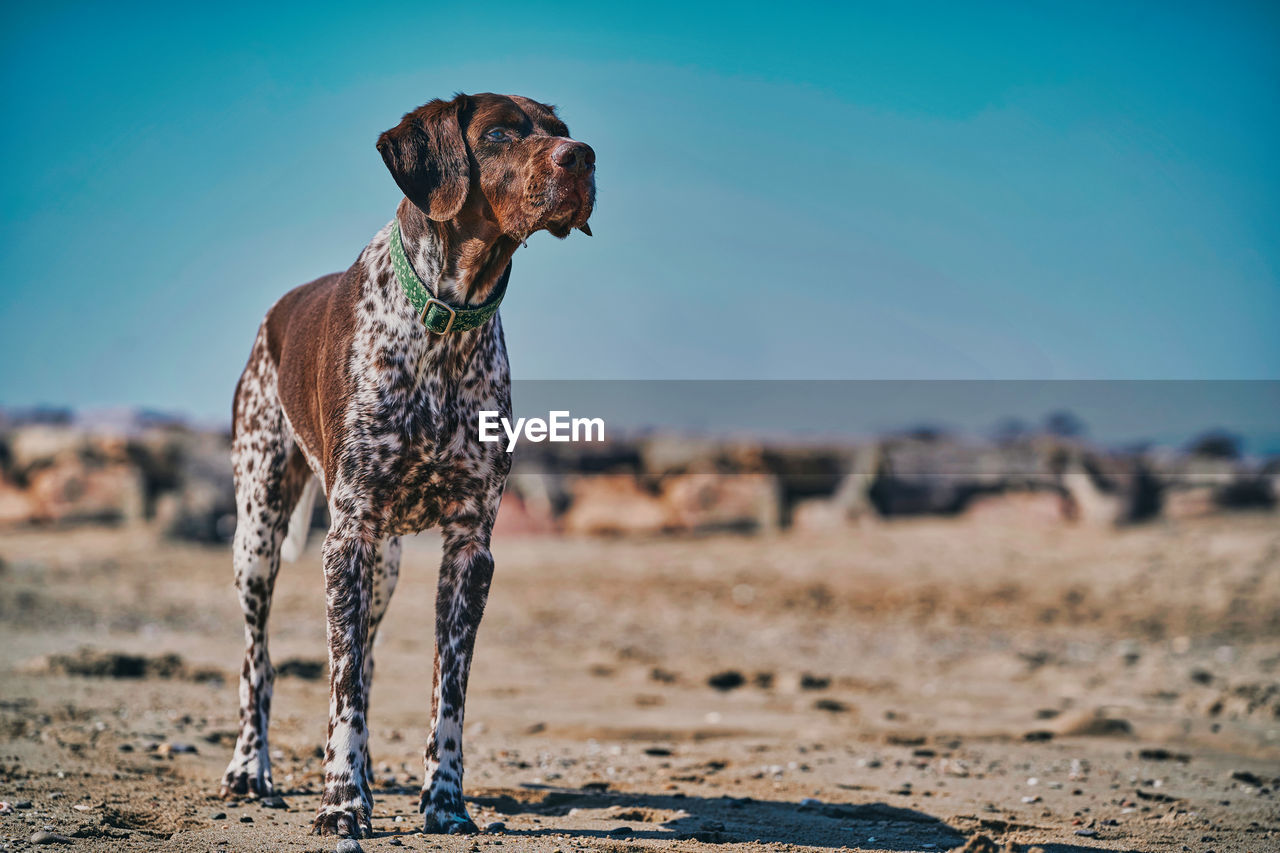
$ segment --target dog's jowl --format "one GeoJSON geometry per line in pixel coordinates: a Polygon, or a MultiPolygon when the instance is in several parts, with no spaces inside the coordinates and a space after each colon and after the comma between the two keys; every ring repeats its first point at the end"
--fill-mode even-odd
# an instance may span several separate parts
{"type": "Polygon", "coordinates": [[[399,574],[399,536],[438,526],[443,539],[434,636],[434,681],[421,803],[427,832],[475,832],[463,802],[463,714],[469,666],[493,571],[489,537],[511,461],[504,441],[481,443],[474,428],[481,410],[511,417],[508,364],[498,307],[508,289],[513,252],[533,233],[543,229],[562,239],[576,228],[586,233],[594,202],[594,151],[570,136],[553,108],[522,97],[482,94],[426,103],[378,138],[377,149],[404,195],[393,220],[376,235],[348,270],[320,278],[288,293],[269,309],[235,393],[232,449],[238,513],[233,562],[244,615],[247,648],[240,681],[241,731],[222,785],[224,795],[264,796],[273,792],[268,733],[273,677],[266,632],[272,591],[281,556],[299,552],[318,487],[326,494],[332,522],[323,545],[331,687],[323,798],[313,831],[358,836],[370,831],[372,809],[367,724],[374,638],[399,574]]]}

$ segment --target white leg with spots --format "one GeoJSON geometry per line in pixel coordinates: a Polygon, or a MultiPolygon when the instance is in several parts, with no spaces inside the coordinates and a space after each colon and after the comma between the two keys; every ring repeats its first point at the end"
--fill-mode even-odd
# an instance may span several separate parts
{"type": "Polygon", "coordinates": [[[325,782],[319,811],[313,823],[313,833],[324,835],[336,834],[357,837],[371,832],[373,801],[369,775],[367,714],[368,702],[369,645],[374,572],[382,545],[371,523],[336,514],[323,548],[327,596],[327,615],[330,674],[330,705],[327,746],[325,756],[325,782]]]}
{"type": "MultiPolygon", "coordinates": [[[[374,649],[379,627],[398,582],[401,551],[400,537],[389,537],[383,541],[381,549],[377,553],[377,559],[373,573],[373,581],[368,640],[364,660],[364,683],[366,690],[366,709],[369,704],[373,681],[375,653],[374,649]]],[[[367,750],[366,755],[366,775],[372,780],[371,759],[367,750]]]]}
{"type": "Polygon", "coordinates": [[[273,588],[280,561],[281,546],[293,508],[309,473],[284,423],[275,394],[275,370],[266,358],[261,336],[236,395],[237,430],[233,440],[232,456],[237,500],[237,523],[233,546],[235,582],[244,616],[246,651],[239,682],[240,726],[234,753],[221,781],[222,796],[266,796],[273,793],[268,737],[274,673],[268,652],[267,627],[273,588]]]}
{"type": "Polygon", "coordinates": [[[373,573],[373,581],[368,643],[368,653],[365,657],[365,686],[370,689],[373,682],[374,664],[373,648],[380,624],[385,614],[398,582],[400,561],[402,550],[400,537],[394,536],[384,540],[378,553],[373,573]]]}
{"type": "Polygon", "coordinates": [[[443,554],[437,595],[436,646],[432,701],[432,730],[424,753],[425,779],[420,801],[425,831],[439,833],[474,833],[479,831],[467,813],[463,796],[463,763],[462,742],[465,696],[476,635],[487,599],[493,572],[493,560],[488,545],[488,530],[462,529],[445,524],[443,554]]]}

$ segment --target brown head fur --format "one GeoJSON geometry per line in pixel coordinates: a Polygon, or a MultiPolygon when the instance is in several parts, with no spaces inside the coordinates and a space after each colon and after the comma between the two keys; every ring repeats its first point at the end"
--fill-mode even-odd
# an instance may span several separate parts
{"type": "Polygon", "coordinates": [[[574,227],[585,229],[595,203],[594,152],[587,144],[570,139],[568,129],[551,107],[523,97],[484,93],[457,96],[451,101],[434,100],[405,115],[399,125],[380,135],[377,147],[396,182],[413,204],[436,222],[455,220],[467,230],[493,230],[518,241],[541,229],[563,239],[574,227]]]}

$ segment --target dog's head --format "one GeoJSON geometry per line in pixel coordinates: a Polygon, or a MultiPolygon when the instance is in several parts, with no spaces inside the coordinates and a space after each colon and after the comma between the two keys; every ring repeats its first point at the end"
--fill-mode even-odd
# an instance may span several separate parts
{"type": "Polygon", "coordinates": [[[575,227],[590,235],[588,222],[595,200],[595,154],[590,146],[570,138],[568,129],[551,107],[523,97],[486,94],[458,95],[452,101],[434,100],[405,115],[399,124],[381,135],[376,145],[393,177],[408,199],[435,221],[451,220],[465,212],[494,222],[503,234],[521,240],[542,228],[562,239],[575,227]]]}

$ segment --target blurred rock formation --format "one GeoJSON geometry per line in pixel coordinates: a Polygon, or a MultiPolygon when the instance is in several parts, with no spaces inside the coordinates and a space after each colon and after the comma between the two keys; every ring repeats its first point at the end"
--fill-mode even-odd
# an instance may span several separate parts
{"type": "MultiPolygon", "coordinates": [[[[500,534],[659,535],[727,531],[768,535],[788,528],[809,533],[909,516],[946,515],[974,523],[1123,525],[1241,510],[1276,511],[1280,460],[1249,460],[1229,433],[1207,433],[1181,451],[1099,448],[1060,424],[1053,430],[1004,429],[991,442],[976,442],[925,429],[852,444],[648,435],[600,444],[526,444],[518,452],[497,528],[500,534]]],[[[125,412],[87,420],[58,409],[0,413],[0,528],[96,524],[149,526],[172,538],[211,543],[229,542],[236,519],[227,434],[151,413],[125,412]]],[[[312,523],[324,527],[328,519],[321,501],[312,523]]]]}

